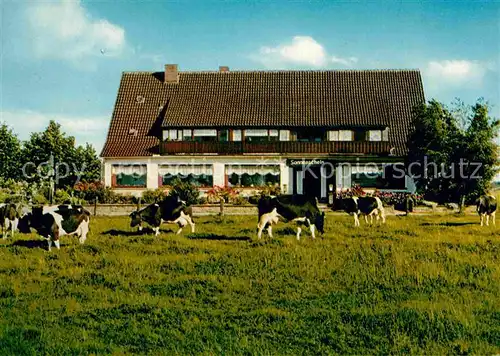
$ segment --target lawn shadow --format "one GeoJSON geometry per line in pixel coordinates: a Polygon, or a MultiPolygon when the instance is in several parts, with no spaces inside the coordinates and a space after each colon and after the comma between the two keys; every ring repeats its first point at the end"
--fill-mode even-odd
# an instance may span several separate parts
{"type": "Polygon", "coordinates": [[[48,245],[47,241],[43,240],[18,240],[12,243],[13,246],[17,246],[32,249],[39,248],[47,250],[48,249],[48,245]]]}
{"type": "MultiPolygon", "coordinates": [[[[288,235],[295,235],[297,234],[297,230],[296,230],[291,227],[286,227],[284,228],[279,230],[273,231],[273,235],[287,236],[288,235]]],[[[305,229],[302,229],[303,233],[305,229]]]]}
{"type": "Polygon", "coordinates": [[[209,240],[230,241],[251,241],[251,238],[248,236],[231,236],[221,235],[210,233],[191,233],[186,236],[190,239],[197,240],[209,240]]]}
{"type": "MultiPolygon", "coordinates": [[[[122,236],[131,237],[147,235],[155,233],[153,229],[149,228],[145,228],[141,231],[136,230],[134,231],[125,231],[121,230],[113,229],[108,230],[102,233],[103,235],[118,236],[122,236]]],[[[170,229],[166,230],[164,230],[160,229],[160,233],[173,233],[174,231],[170,229]]]]}
{"type": "Polygon", "coordinates": [[[476,223],[472,222],[451,222],[433,223],[429,223],[423,222],[425,223],[421,223],[420,226],[445,226],[450,227],[459,226],[476,225],[476,223]]]}

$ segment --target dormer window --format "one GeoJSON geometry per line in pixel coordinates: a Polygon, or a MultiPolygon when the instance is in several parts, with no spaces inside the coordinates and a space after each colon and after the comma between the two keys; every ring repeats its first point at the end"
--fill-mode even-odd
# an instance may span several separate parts
{"type": "Polygon", "coordinates": [[[370,130],[368,133],[368,140],[371,141],[382,141],[382,131],[380,130],[370,130]]]}
{"type": "Polygon", "coordinates": [[[339,141],[352,141],[353,139],[353,131],[351,130],[339,130],[339,141]]]}

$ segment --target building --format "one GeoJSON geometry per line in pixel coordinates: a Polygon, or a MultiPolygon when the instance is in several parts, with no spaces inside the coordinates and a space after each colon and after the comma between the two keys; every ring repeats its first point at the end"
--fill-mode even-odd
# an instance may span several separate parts
{"type": "Polygon", "coordinates": [[[190,180],[204,189],[214,186],[237,186],[244,191],[270,184],[279,184],[283,192],[311,194],[325,199],[328,190],[349,188],[355,184],[368,188],[391,189],[409,189],[409,177],[394,177],[394,164],[405,160],[413,106],[425,101],[420,71],[415,70],[241,71],[231,71],[226,67],[220,67],[219,71],[179,72],[177,65],[166,65],[164,72],[123,72],[106,142],[101,155],[104,161],[104,183],[120,192],[134,192],[166,186],[177,177],[190,180]]]}

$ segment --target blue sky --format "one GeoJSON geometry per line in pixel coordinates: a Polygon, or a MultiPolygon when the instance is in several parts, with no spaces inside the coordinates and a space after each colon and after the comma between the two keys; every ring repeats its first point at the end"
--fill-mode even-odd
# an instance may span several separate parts
{"type": "Polygon", "coordinates": [[[122,71],[144,70],[161,71],[165,63],[178,63],[181,70],[216,70],[219,65],[227,65],[232,69],[353,69],[418,68],[422,72],[426,97],[449,103],[457,96],[470,105],[480,96],[491,102],[493,116],[500,117],[500,2],[403,2],[368,2],[306,1],[302,2],[206,1],[63,1],[5,1],[1,3],[1,64],[0,121],[6,121],[24,140],[33,131],[42,130],[51,118],[60,122],[67,133],[75,136],[78,143],[91,142],[99,151],[104,142],[122,71]]]}

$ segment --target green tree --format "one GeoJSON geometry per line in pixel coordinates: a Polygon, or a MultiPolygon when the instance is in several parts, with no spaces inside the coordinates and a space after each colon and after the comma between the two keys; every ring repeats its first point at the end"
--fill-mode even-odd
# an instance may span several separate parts
{"type": "Polygon", "coordinates": [[[29,180],[36,181],[47,180],[52,168],[55,178],[56,187],[73,187],[79,178],[83,180],[90,181],[98,180],[100,176],[100,162],[93,147],[88,144],[84,147],[75,147],[75,138],[71,136],[67,136],[61,129],[61,125],[51,120],[46,129],[42,132],[32,133],[29,140],[25,143],[23,154],[25,158],[24,164],[25,170],[30,176],[29,180]],[[37,167],[41,167],[40,172],[37,172],[37,167]]]}
{"type": "Polygon", "coordinates": [[[436,200],[440,202],[460,202],[462,206],[466,200],[470,201],[488,189],[495,174],[495,167],[498,162],[498,148],[494,141],[498,131],[498,122],[488,116],[488,106],[479,100],[474,107],[468,107],[460,101],[456,102],[454,107],[450,110],[441,103],[432,100],[416,108],[414,112],[413,131],[409,139],[408,169],[410,174],[414,177],[418,190],[428,199],[436,200]]]}
{"type": "Polygon", "coordinates": [[[464,134],[464,140],[462,145],[463,157],[466,163],[463,170],[466,177],[470,177],[470,179],[461,179],[459,184],[460,188],[460,196],[461,206],[466,201],[470,202],[488,191],[497,172],[497,168],[499,163],[499,147],[495,142],[500,126],[500,121],[490,117],[488,113],[488,105],[482,101],[478,101],[471,109],[471,114],[466,128],[464,134]]]}
{"type": "Polygon", "coordinates": [[[21,175],[21,166],[20,162],[21,154],[21,144],[16,134],[8,127],[6,123],[0,123],[0,176],[3,180],[12,179],[18,180],[21,175]]]}
{"type": "Polygon", "coordinates": [[[94,148],[91,144],[86,143],[86,146],[78,146],[76,149],[76,154],[77,160],[80,164],[76,167],[78,171],[80,180],[88,182],[92,182],[99,181],[101,177],[101,162],[94,148]]]}

